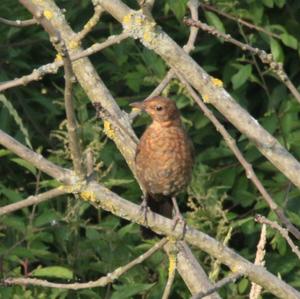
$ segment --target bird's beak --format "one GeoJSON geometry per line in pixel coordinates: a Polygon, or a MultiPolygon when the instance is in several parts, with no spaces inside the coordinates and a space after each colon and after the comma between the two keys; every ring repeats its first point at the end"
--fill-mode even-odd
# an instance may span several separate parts
{"type": "Polygon", "coordinates": [[[140,102],[134,102],[130,104],[130,106],[139,110],[144,110],[145,108],[144,102],[142,101],[140,102]]]}

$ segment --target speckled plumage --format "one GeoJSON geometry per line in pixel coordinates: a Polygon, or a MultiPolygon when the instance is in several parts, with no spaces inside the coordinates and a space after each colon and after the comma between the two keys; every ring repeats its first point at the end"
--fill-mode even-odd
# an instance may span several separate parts
{"type": "Polygon", "coordinates": [[[172,204],[170,200],[171,196],[174,196],[183,190],[190,181],[193,162],[193,151],[191,142],[186,133],[182,125],[179,112],[174,101],[163,97],[154,97],[143,102],[131,104],[133,106],[145,110],[151,117],[153,121],[143,134],[138,145],[135,159],[137,175],[144,188],[147,192],[147,203],[152,210],[170,218],[172,215],[172,204]]]}

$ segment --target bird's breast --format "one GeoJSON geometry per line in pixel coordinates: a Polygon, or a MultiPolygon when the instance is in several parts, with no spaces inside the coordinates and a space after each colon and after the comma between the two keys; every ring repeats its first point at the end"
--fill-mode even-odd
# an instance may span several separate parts
{"type": "Polygon", "coordinates": [[[138,146],[136,157],[136,162],[137,174],[147,191],[153,194],[162,194],[166,195],[178,193],[180,191],[186,186],[190,178],[192,166],[192,154],[188,138],[183,128],[177,126],[171,127],[154,128],[150,126],[144,133],[138,146]]]}

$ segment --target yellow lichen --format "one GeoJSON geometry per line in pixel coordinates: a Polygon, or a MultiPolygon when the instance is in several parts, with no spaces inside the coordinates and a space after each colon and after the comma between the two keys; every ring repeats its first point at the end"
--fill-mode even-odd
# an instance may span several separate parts
{"type": "Polygon", "coordinates": [[[58,53],[56,56],[55,61],[57,62],[61,62],[63,60],[61,55],[58,53]]]}
{"type": "Polygon", "coordinates": [[[209,103],[209,96],[205,94],[205,95],[202,96],[204,103],[209,103]]]}
{"type": "Polygon", "coordinates": [[[145,32],[144,30],[143,39],[147,42],[151,42],[151,41],[153,38],[152,32],[146,30],[145,32]]]}
{"type": "Polygon", "coordinates": [[[96,202],[96,197],[94,193],[89,191],[84,191],[80,193],[80,195],[83,199],[84,200],[94,202],[96,202]]]}
{"type": "Polygon", "coordinates": [[[176,258],[176,254],[169,254],[169,267],[168,272],[169,270],[169,275],[175,271],[176,267],[177,260],[176,258]]]}
{"type": "Polygon", "coordinates": [[[53,13],[49,10],[45,10],[43,14],[44,14],[45,17],[49,20],[53,17],[53,13]]]}
{"type": "Polygon", "coordinates": [[[110,122],[106,120],[104,120],[104,131],[107,136],[111,139],[114,139],[115,135],[115,133],[110,122]]]}
{"type": "Polygon", "coordinates": [[[141,15],[136,15],[135,20],[135,24],[137,25],[141,25],[143,23],[143,19],[141,15]]]}
{"type": "Polygon", "coordinates": [[[141,110],[141,109],[134,107],[132,108],[132,112],[140,112],[141,110]]]}
{"type": "Polygon", "coordinates": [[[223,87],[223,83],[220,79],[216,78],[212,78],[212,82],[214,86],[215,85],[217,87],[223,87]]]}
{"type": "Polygon", "coordinates": [[[78,41],[72,40],[69,42],[68,48],[71,49],[75,49],[79,47],[79,45],[78,41]]]}
{"type": "Polygon", "coordinates": [[[130,22],[131,24],[132,19],[132,15],[130,12],[129,14],[124,16],[123,20],[123,24],[128,25],[130,22]]]}

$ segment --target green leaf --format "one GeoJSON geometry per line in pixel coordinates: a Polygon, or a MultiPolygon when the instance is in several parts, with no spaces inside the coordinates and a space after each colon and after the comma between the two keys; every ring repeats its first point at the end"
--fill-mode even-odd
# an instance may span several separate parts
{"type": "Polygon", "coordinates": [[[27,161],[24,160],[20,158],[13,158],[9,160],[12,161],[22,167],[26,169],[32,173],[34,175],[36,175],[36,169],[32,164],[27,161]]]}
{"type": "Polygon", "coordinates": [[[274,5],[274,1],[272,0],[263,0],[263,4],[268,7],[271,8],[273,8],[274,5]]]}
{"type": "Polygon", "coordinates": [[[32,276],[41,277],[49,277],[65,279],[73,279],[73,272],[67,268],[59,266],[51,266],[49,267],[33,269],[32,276]]]}
{"type": "Polygon", "coordinates": [[[23,123],[23,121],[19,115],[17,111],[13,106],[9,100],[2,94],[0,94],[0,101],[8,111],[15,121],[18,126],[20,130],[23,134],[25,139],[25,143],[32,149],[32,146],[30,141],[29,134],[23,123]]]}
{"type": "Polygon", "coordinates": [[[252,66],[250,65],[244,65],[246,66],[242,66],[237,73],[233,76],[232,75],[231,81],[233,85],[233,89],[237,89],[243,85],[244,85],[247,80],[251,75],[252,71],[252,66]]]}
{"type": "Polygon", "coordinates": [[[48,210],[41,214],[37,217],[36,218],[34,222],[34,225],[39,227],[44,225],[52,223],[53,221],[57,221],[59,217],[58,216],[57,212],[51,211],[52,210],[48,210]]]}
{"type": "Polygon", "coordinates": [[[209,25],[214,27],[220,31],[221,32],[225,33],[225,29],[223,24],[221,20],[215,13],[211,12],[205,11],[205,16],[207,21],[209,25]]]}
{"type": "Polygon", "coordinates": [[[170,8],[175,15],[177,19],[181,21],[185,14],[186,9],[186,5],[188,1],[189,0],[179,0],[181,1],[168,0],[168,4],[170,7],[170,8]]]}
{"type": "Polygon", "coordinates": [[[275,4],[280,8],[281,8],[285,5],[286,1],[287,0],[274,0],[275,4]]]}
{"type": "Polygon", "coordinates": [[[11,153],[11,152],[7,150],[1,149],[0,152],[0,157],[6,156],[11,153]]]}
{"type": "Polygon", "coordinates": [[[111,178],[109,179],[103,184],[107,187],[119,186],[132,184],[135,181],[132,179],[117,179],[111,178]]]}
{"type": "Polygon", "coordinates": [[[284,44],[289,47],[296,50],[298,47],[298,43],[297,39],[293,36],[287,33],[282,33],[280,36],[281,39],[284,44]]]}
{"type": "Polygon", "coordinates": [[[239,282],[238,287],[239,293],[241,293],[241,294],[245,292],[249,284],[249,283],[248,279],[244,278],[239,282]]]}
{"type": "Polygon", "coordinates": [[[275,60],[275,61],[279,62],[283,62],[284,58],[284,53],[280,44],[276,39],[272,38],[270,42],[271,52],[275,60]]]}
{"type": "Polygon", "coordinates": [[[143,292],[152,288],[155,284],[154,283],[152,284],[138,284],[128,285],[130,284],[119,286],[113,286],[117,289],[113,294],[111,298],[112,299],[118,299],[122,298],[123,299],[130,298],[135,295],[143,292]]]}

